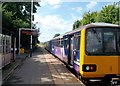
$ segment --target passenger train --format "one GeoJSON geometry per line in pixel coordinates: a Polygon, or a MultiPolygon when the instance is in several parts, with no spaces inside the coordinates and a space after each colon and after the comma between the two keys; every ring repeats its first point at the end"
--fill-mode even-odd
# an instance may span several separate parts
{"type": "Polygon", "coordinates": [[[60,59],[67,65],[71,67],[75,70],[78,77],[86,83],[86,85],[89,84],[89,86],[92,80],[100,80],[105,83],[106,83],[106,85],[110,86],[110,81],[111,83],[112,78],[120,78],[120,26],[118,25],[106,23],[93,23],[85,25],[77,29],[66,33],[57,37],[54,38],[47,42],[47,48],[51,53],[55,55],[60,59]]]}
{"type": "Polygon", "coordinates": [[[12,58],[11,53],[11,36],[6,35],[2,34],[0,34],[0,69],[1,69],[5,66],[10,63],[12,58]]]}

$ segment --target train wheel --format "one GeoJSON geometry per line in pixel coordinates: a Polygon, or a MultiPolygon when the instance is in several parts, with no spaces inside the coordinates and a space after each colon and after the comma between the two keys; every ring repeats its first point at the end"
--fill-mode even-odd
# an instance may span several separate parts
{"type": "Polygon", "coordinates": [[[81,79],[83,83],[87,86],[92,86],[92,85],[89,79],[85,79],[83,78],[81,79]]]}
{"type": "Polygon", "coordinates": [[[90,81],[91,80],[85,80],[85,85],[88,86],[92,86],[92,85],[90,81]]]}

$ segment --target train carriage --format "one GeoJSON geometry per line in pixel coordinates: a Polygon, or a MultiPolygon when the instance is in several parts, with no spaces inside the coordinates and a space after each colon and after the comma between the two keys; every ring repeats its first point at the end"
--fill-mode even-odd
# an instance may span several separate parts
{"type": "Polygon", "coordinates": [[[73,67],[78,75],[88,83],[90,83],[91,80],[98,79],[102,80],[103,82],[105,81],[109,82],[106,84],[110,84],[111,79],[114,78],[119,78],[120,76],[120,38],[120,26],[114,24],[102,23],[92,23],[81,27],[79,29],[68,32],[63,35],[63,51],[64,49],[63,54],[63,62],[64,60],[67,64],[68,65],[73,67]]]}
{"type": "Polygon", "coordinates": [[[0,69],[10,63],[11,61],[12,56],[11,55],[11,36],[0,34],[0,49],[1,47],[0,56],[0,69]]]}
{"type": "Polygon", "coordinates": [[[58,36],[52,39],[49,43],[51,43],[51,52],[62,60],[63,60],[63,51],[64,53],[63,46],[63,36],[61,35],[62,36],[58,36]]]}
{"type": "Polygon", "coordinates": [[[81,32],[82,34],[80,49],[81,49],[80,53],[80,75],[81,73],[82,77],[89,78],[95,78],[106,77],[113,78],[111,77],[116,77],[118,76],[120,71],[118,70],[119,68],[119,59],[120,51],[119,53],[120,46],[119,48],[120,42],[120,37],[119,30],[120,32],[120,27],[117,25],[102,23],[97,23],[95,24],[91,24],[87,25],[81,32]]]}

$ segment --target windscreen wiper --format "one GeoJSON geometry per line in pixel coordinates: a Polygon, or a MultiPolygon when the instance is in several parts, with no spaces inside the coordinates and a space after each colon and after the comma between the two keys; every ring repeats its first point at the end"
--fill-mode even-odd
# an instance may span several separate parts
{"type": "Polygon", "coordinates": [[[101,40],[99,36],[98,35],[97,31],[93,28],[92,30],[94,34],[95,32],[96,36],[96,37],[99,43],[101,42],[101,40]]]}

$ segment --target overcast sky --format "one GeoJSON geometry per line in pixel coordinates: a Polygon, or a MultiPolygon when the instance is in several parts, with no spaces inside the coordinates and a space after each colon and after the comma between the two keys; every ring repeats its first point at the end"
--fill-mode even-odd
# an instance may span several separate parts
{"type": "Polygon", "coordinates": [[[78,20],[82,19],[83,14],[86,12],[91,11],[89,12],[97,11],[101,10],[103,6],[113,3],[111,2],[98,2],[94,1],[96,0],[87,2],[83,1],[85,2],[79,0],[79,1],[70,0],[65,1],[65,0],[61,2],[60,0],[41,0],[40,5],[42,6],[38,8],[37,9],[37,13],[33,14],[35,15],[35,21],[33,22],[38,22],[37,25],[38,28],[39,26],[41,33],[41,35],[39,37],[40,42],[44,42],[49,40],[53,38],[53,36],[57,33],[64,34],[64,33],[72,30],[72,26],[75,21],[78,20]]]}

